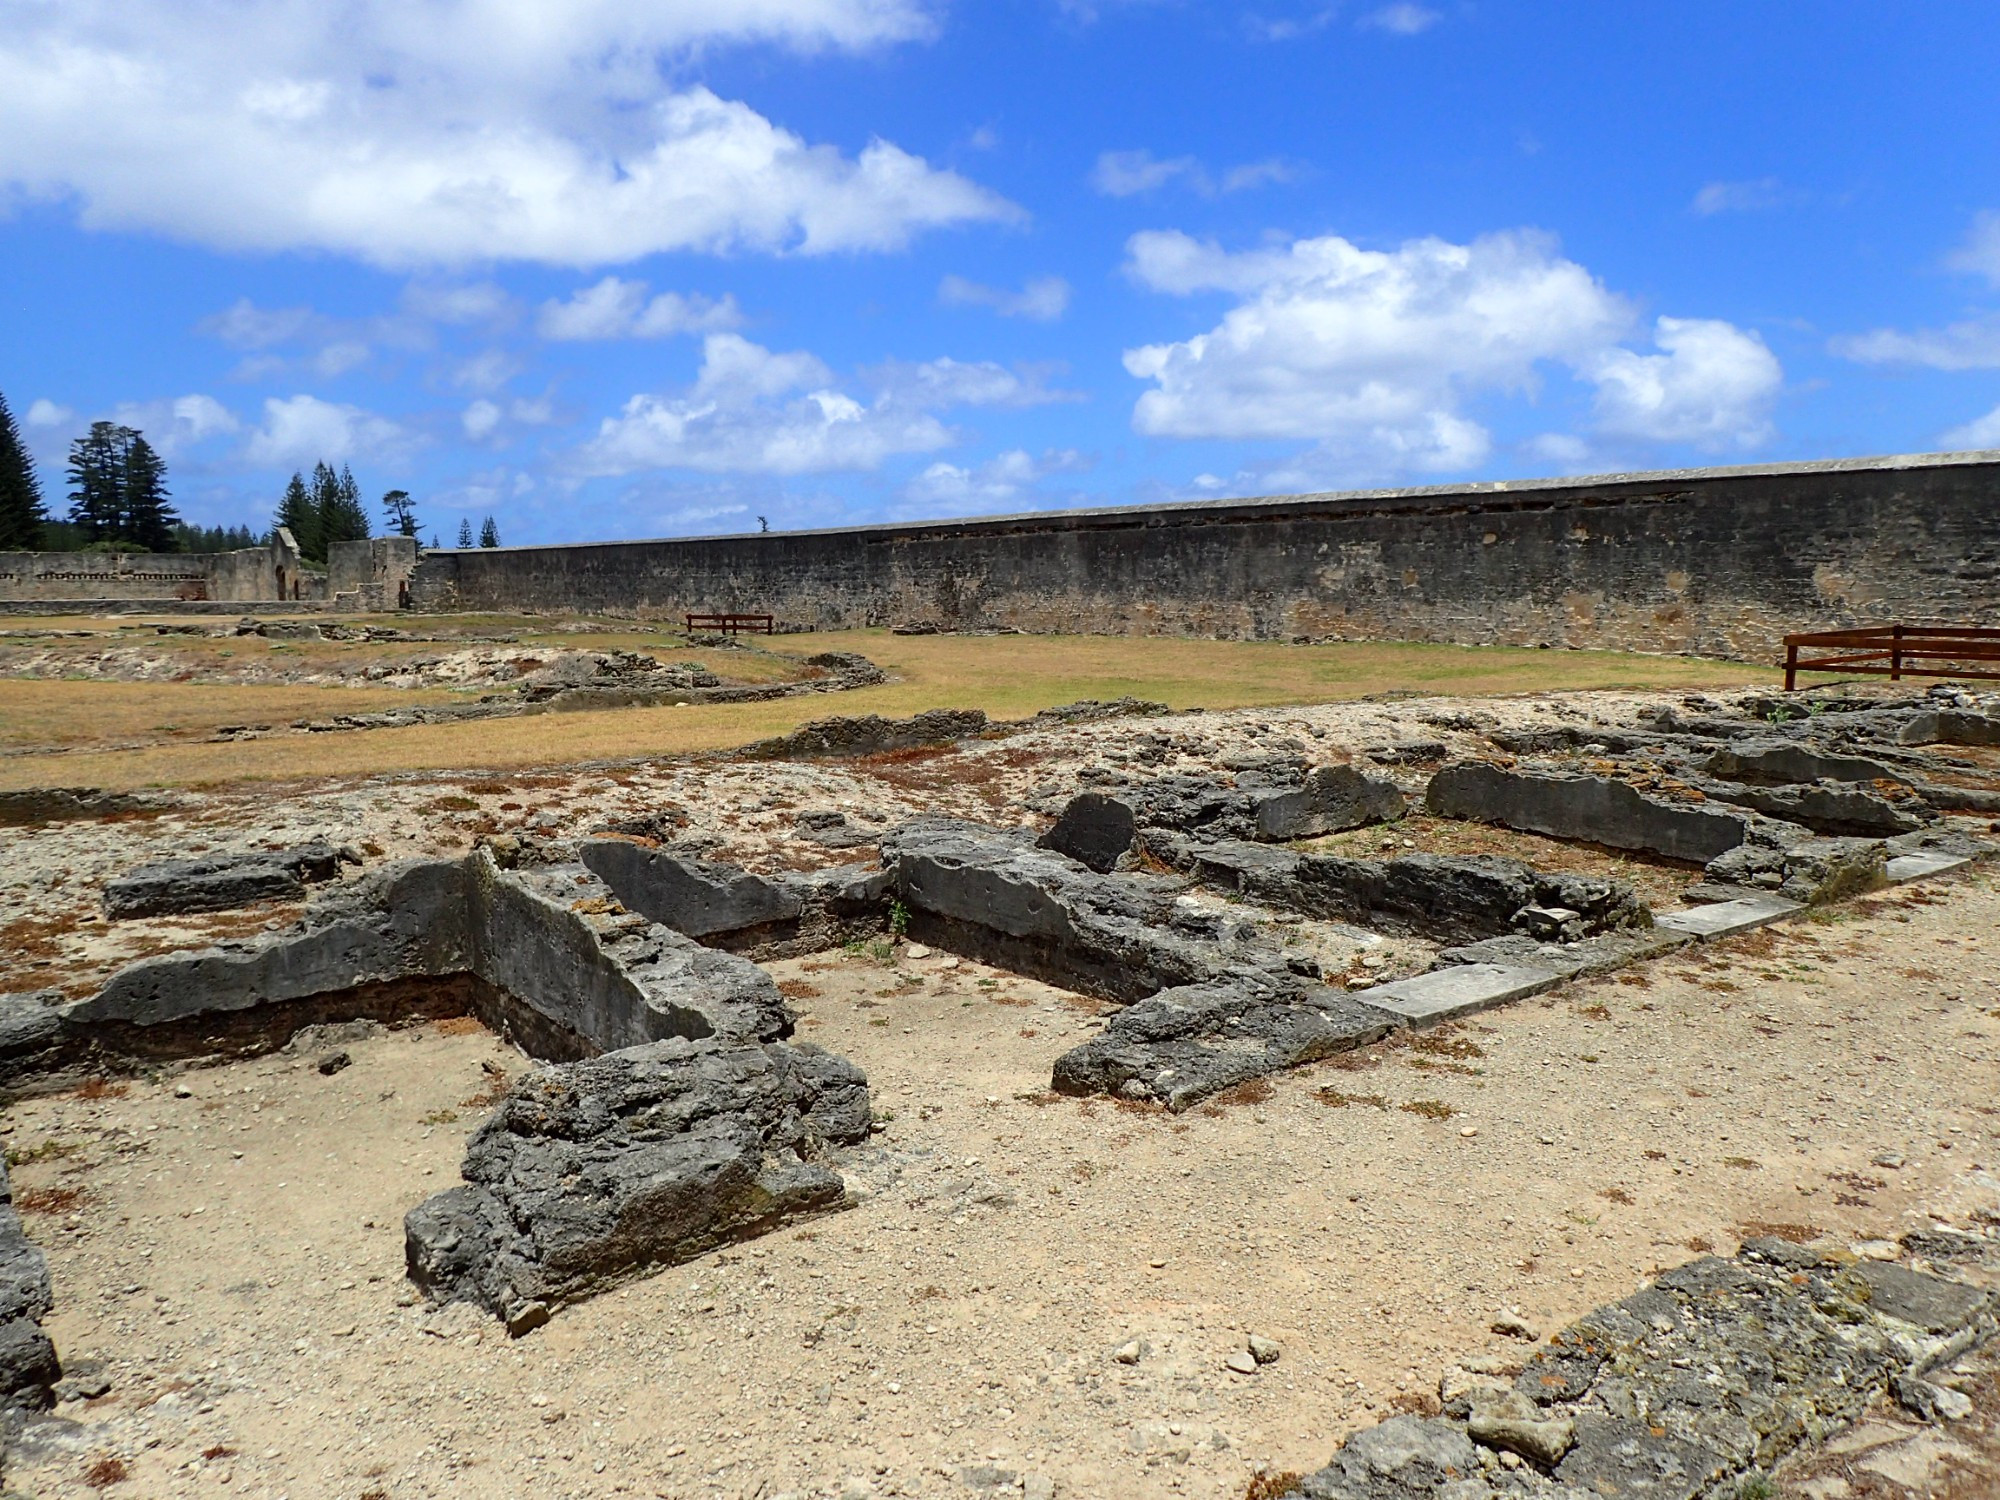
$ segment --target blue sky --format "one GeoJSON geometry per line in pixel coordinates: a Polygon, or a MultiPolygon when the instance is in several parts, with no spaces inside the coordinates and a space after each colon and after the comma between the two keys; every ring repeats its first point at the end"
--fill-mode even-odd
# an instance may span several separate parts
{"type": "Polygon", "coordinates": [[[0,0],[0,388],[23,421],[57,512],[67,441],[97,416],[139,425],[166,452],[182,513],[204,523],[265,522],[292,468],[348,462],[368,495],[408,488],[430,533],[493,513],[509,543],[851,524],[870,520],[1469,479],[2000,445],[2000,35],[1990,4],[1398,3],[1222,5],[1190,0],[565,0],[0,0]]]}

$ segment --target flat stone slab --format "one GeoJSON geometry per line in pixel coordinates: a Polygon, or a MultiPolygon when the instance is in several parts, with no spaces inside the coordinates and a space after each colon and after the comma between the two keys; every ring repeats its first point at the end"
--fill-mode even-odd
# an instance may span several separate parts
{"type": "Polygon", "coordinates": [[[1898,856],[1888,861],[1884,871],[1891,882],[1900,883],[1937,875],[1969,865],[1972,861],[1968,857],[1932,852],[1923,852],[1898,856]]]}
{"type": "Polygon", "coordinates": [[[1755,896],[1657,916],[1655,925],[1686,934],[1703,941],[1726,936],[1763,926],[1804,909],[1803,904],[1775,896],[1755,896]]]}
{"type": "Polygon", "coordinates": [[[1387,1011],[1414,1027],[1421,1028],[1537,994],[1556,985],[1562,976],[1534,966],[1475,963],[1454,966],[1351,993],[1367,1004],[1387,1011]]]}

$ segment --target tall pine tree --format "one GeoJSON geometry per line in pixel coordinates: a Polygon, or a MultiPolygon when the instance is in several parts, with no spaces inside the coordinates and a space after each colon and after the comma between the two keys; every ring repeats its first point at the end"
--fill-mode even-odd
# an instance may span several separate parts
{"type": "Polygon", "coordinates": [[[470,548],[475,545],[473,528],[469,518],[462,518],[458,529],[457,546],[461,548],[470,548]]]}
{"type": "Polygon", "coordinates": [[[484,518],[479,537],[479,547],[484,548],[498,548],[501,544],[497,525],[492,515],[484,518]]]}
{"type": "Polygon", "coordinates": [[[133,431],[126,451],[123,506],[123,537],[146,552],[170,552],[177,549],[176,529],[180,521],[171,503],[164,463],[142,434],[133,431]]]}
{"type": "Polygon", "coordinates": [[[274,520],[274,526],[289,529],[303,559],[323,563],[326,555],[319,524],[319,511],[301,473],[295,472],[288,483],[274,520]]]}
{"type": "Polygon", "coordinates": [[[32,457],[21,441],[17,427],[3,395],[0,395],[0,550],[34,550],[42,546],[42,529],[47,517],[32,457]]]}
{"type": "Polygon", "coordinates": [[[399,536],[414,539],[419,536],[419,525],[409,492],[396,488],[384,494],[382,501],[383,512],[393,533],[399,536]]]}
{"type": "Polygon", "coordinates": [[[138,436],[133,430],[105,420],[93,423],[87,434],[72,441],[67,472],[70,506],[68,521],[80,531],[85,545],[127,543],[126,526],[127,465],[132,440],[138,436]]]}
{"type": "Polygon", "coordinates": [[[370,523],[359,498],[358,486],[345,466],[338,474],[323,462],[316,466],[312,483],[313,499],[318,512],[321,554],[317,560],[325,561],[332,546],[337,543],[365,540],[370,536],[370,523]]]}

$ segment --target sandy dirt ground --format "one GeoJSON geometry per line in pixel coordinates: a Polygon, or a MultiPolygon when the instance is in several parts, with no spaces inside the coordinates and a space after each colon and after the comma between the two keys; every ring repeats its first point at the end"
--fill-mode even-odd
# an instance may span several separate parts
{"type": "MultiPolygon", "coordinates": [[[[1892,892],[1275,1080],[1183,1116],[1046,1095],[1052,1059],[1100,1025],[1100,1004],[941,953],[833,953],[770,965],[801,1015],[799,1032],[867,1070],[884,1129],[842,1161],[859,1206],[630,1284],[517,1341],[472,1309],[425,1310],[403,1278],[402,1213],[448,1182],[503,1078],[533,1064],[470,1022],[303,1042],[296,1052],[17,1102],[0,1119],[29,1233],[49,1251],[59,1305],[47,1325],[72,1372],[109,1378],[104,1396],[67,1402],[9,1458],[8,1484],[33,1496],[227,1494],[336,1500],[536,1496],[794,1497],[970,1494],[1235,1500],[1255,1473],[1316,1468],[1353,1427],[1425,1403],[1453,1361],[1525,1358],[1529,1344],[1490,1331],[1504,1313],[1546,1332],[1668,1266],[1756,1231],[1865,1240],[1999,1212],[2000,885],[1980,872],[1892,892]],[[1224,1365],[1251,1332],[1278,1342],[1282,1357],[1247,1377],[1224,1365]],[[338,1045],[352,1064],[322,1075],[315,1061],[338,1045]]],[[[1487,728],[1622,722],[1679,694],[1584,693],[1192,713],[1036,730],[953,749],[813,765],[679,758],[498,775],[399,775],[187,793],[162,815],[0,830],[0,990],[88,992],[119,962],[290,923],[296,906],[111,925],[97,911],[102,882],[144,860],[326,837],[377,860],[461,851],[495,831],[574,833],[636,821],[754,868],[806,868],[872,857],[801,838],[800,812],[841,810],[861,833],[926,810],[1034,826],[1092,774],[1209,769],[1247,751],[1354,760],[1419,789],[1426,766],[1379,766],[1368,751],[1418,740],[1473,754],[1487,728]]],[[[1624,875],[1663,905],[1697,870],[1417,817],[1339,845],[1514,852],[1541,865],[1624,875]]],[[[1271,917],[1336,972],[1379,977],[1425,966],[1429,945],[1271,917]]]]}
{"type": "Polygon", "coordinates": [[[1317,1467],[1350,1428],[1422,1402],[1451,1362],[1528,1353],[1489,1325],[1510,1310],[1545,1332],[1668,1266],[1756,1231],[1865,1240],[2000,1212],[2000,969],[1992,961],[2000,893],[1988,874],[1903,890],[1481,1017],[1474,1023],[1293,1074],[1183,1117],[1045,1095],[1051,1058],[1095,1029],[1098,1004],[942,954],[828,955],[771,965],[802,1011],[801,1033],[867,1069],[887,1128],[844,1163],[863,1201],[853,1210],[710,1256],[577,1307],[520,1341],[469,1309],[426,1312],[402,1280],[401,1213],[453,1175],[497,1078],[530,1063],[466,1022],[345,1041],[352,1065],[323,1077],[313,1060],[329,1047],[13,1105],[2,1126],[33,1236],[50,1251],[59,1306],[46,1325],[73,1366],[102,1360],[111,1390],[34,1428],[8,1479],[35,1496],[85,1496],[113,1461],[130,1476],[112,1493],[338,1497],[915,1495],[1238,1496],[1256,1470],[1317,1467]],[[1250,1331],[1278,1341],[1282,1358],[1247,1377],[1223,1366],[1250,1331]]]}

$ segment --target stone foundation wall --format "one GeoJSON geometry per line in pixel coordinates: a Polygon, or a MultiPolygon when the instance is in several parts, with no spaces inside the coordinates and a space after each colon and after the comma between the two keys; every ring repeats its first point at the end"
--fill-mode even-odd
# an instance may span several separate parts
{"type": "Polygon", "coordinates": [[[1058,513],[796,533],[426,553],[410,580],[416,609],[618,613],[654,617],[713,611],[773,612],[785,623],[822,629],[932,621],[948,628],[1011,626],[1034,631],[1278,639],[1372,638],[1633,649],[1769,659],[1785,632],[1896,620],[2000,624],[2000,452],[1892,458],[1058,513]]]}

